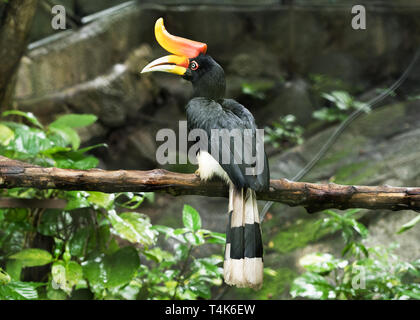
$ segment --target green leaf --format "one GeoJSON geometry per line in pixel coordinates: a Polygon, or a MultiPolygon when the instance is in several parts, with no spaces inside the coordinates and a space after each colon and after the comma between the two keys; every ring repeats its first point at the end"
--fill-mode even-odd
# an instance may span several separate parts
{"type": "Polygon", "coordinates": [[[21,208],[12,208],[14,209],[10,209],[6,212],[5,216],[8,221],[17,222],[24,222],[26,219],[28,215],[28,213],[27,209],[21,208]]]}
{"type": "Polygon", "coordinates": [[[5,272],[0,268],[0,286],[4,285],[10,282],[11,280],[11,276],[5,272]]]}
{"type": "Polygon", "coordinates": [[[209,285],[203,282],[194,282],[188,285],[188,289],[194,293],[196,295],[205,299],[209,299],[211,298],[211,294],[210,287],[209,285]]]}
{"type": "Polygon", "coordinates": [[[66,197],[68,200],[65,210],[71,210],[90,207],[90,203],[87,199],[88,193],[83,191],[70,191],[65,193],[66,197]]]}
{"type": "Polygon", "coordinates": [[[96,289],[117,287],[129,283],[133,278],[140,265],[139,257],[136,249],[128,246],[117,251],[113,254],[104,256],[104,255],[94,257],[90,259],[82,264],[84,275],[88,280],[96,289]]]}
{"type": "Polygon", "coordinates": [[[68,299],[68,295],[65,292],[60,289],[54,289],[53,284],[56,288],[56,285],[51,282],[49,282],[47,286],[47,290],[46,295],[47,293],[47,298],[51,300],[66,300],[68,299]]]}
{"type": "Polygon", "coordinates": [[[42,124],[41,124],[33,114],[34,113],[28,112],[24,112],[16,110],[10,110],[2,113],[2,116],[5,117],[9,115],[16,115],[21,116],[25,118],[31,123],[36,126],[40,128],[43,128],[42,124]]]}
{"type": "Polygon", "coordinates": [[[175,253],[178,260],[185,260],[187,257],[190,250],[190,246],[185,244],[186,243],[176,243],[174,246],[175,253]]]}
{"type": "Polygon", "coordinates": [[[15,152],[32,156],[49,149],[53,147],[53,143],[49,140],[44,132],[38,129],[32,128],[25,126],[21,125],[16,127],[14,132],[16,137],[8,144],[7,148],[15,152]]]}
{"type": "Polygon", "coordinates": [[[79,258],[83,257],[87,243],[89,236],[90,232],[89,228],[80,228],[74,233],[69,242],[69,246],[70,254],[73,256],[79,257],[79,258]]]}
{"type": "Polygon", "coordinates": [[[265,92],[270,90],[275,86],[275,82],[270,80],[266,81],[260,80],[258,81],[249,82],[243,83],[241,84],[242,90],[243,93],[260,99],[264,99],[265,97],[265,92]]]}
{"type": "Polygon", "coordinates": [[[60,117],[49,125],[50,129],[52,127],[58,128],[57,127],[63,128],[62,127],[76,128],[85,127],[94,123],[97,119],[96,115],[90,114],[67,114],[60,117]]]}
{"type": "Polygon", "coordinates": [[[184,226],[190,230],[195,231],[199,230],[201,227],[201,219],[199,213],[192,207],[188,205],[184,205],[183,212],[183,220],[184,226]]]}
{"type": "Polygon", "coordinates": [[[420,293],[417,289],[416,291],[418,292],[416,292],[413,290],[402,290],[402,293],[408,296],[413,299],[420,300],[420,293]]]}
{"type": "Polygon", "coordinates": [[[349,263],[345,260],[335,259],[331,254],[319,253],[313,253],[303,256],[299,261],[300,265],[301,265],[310,272],[321,273],[329,272],[335,269],[339,268],[343,268],[349,263]]]}
{"type": "Polygon", "coordinates": [[[88,201],[102,208],[106,209],[110,209],[112,206],[114,202],[115,196],[114,194],[110,194],[99,192],[90,191],[89,194],[88,201]]]}
{"type": "Polygon", "coordinates": [[[0,300],[33,300],[38,299],[38,294],[36,288],[43,284],[25,282],[13,281],[5,285],[0,285],[0,300]]]}
{"type": "Polygon", "coordinates": [[[74,162],[73,167],[75,169],[84,170],[88,170],[97,167],[99,161],[96,157],[90,156],[81,160],[74,162]]]}
{"type": "Polygon", "coordinates": [[[192,244],[196,246],[197,246],[201,245],[205,243],[204,237],[199,232],[195,233],[189,233],[191,232],[187,233],[184,236],[188,243],[192,244]]]}
{"type": "Polygon", "coordinates": [[[188,232],[190,232],[190,230],[186,228],[178,228],[174,230],[173,231],[173,235],[177,236],[180,235],[184,234],[188,232]]]}
{"type": "Polygon", "coordinates": [[[194,261],[194,265],[200,269],[204,269],[205,273],[201,272],[204,270],[199,270],[200,275],[201,274],[210,275],[217,277],[221,276],[222,270],[218,265],[219,264],[223,262],[223,258],[219,256],[212,256],[212,257],[197,259],[194,261]]]}
{"type": "Polygon", "coordinates": [[[129,283],[133,278],[140,264],[140,260],[137,251],[134,247],[127,246],[119,250],[110,256],[106,256],[104,260],[105,264],[105,269],[107,273],[107,280],[106,287],[115,287],[129,283]]]}
{"type": "Polygon", "coordinates": [[[334,91],[330,93],[332,94],[324,93],[321,96],[330,101],[334,103],[335,103],[336,107],[341,110],[346,110],[350,108],[353,102],[353,99],[347,92],[343,91],[334,91]]]}
{"type": "Polygon", "coordinates": [[[50,130],[55,133],[59,135],[65,140],[67,144],[71,144],[73,149],[73,150],[77,150],[79,148],[80,144],[80,138],[78,134],[75,130],[70,127],[62,126],[53,126],[55,127],[50,127],[50,130]]]}
{"type": "Polygon", "coordinates": [[[89,151],[100,147],[104,147],[107,148],[108,146],[108,145],[104,143],[99,143],[101,144],[98,144],[86,147],[78,150],[77,152],[80,153],[84,153],[89,151]]]}
{"type": "Polygon", "coordinates": [[[69,153],[67,153],[62,157],[57,158],[56,156],[54,157],[56,161],[57,165],[56,166],[60,168],[67,169],[72,169],[87,170],[93,168],[95,168],[98,164],[99,163],[98,159],[92,156],[87,156],[89,157],[84,156],[79,160],[73,160],[69,158],[68,159],[69,153]]]}
{"type": "Polygon", "coordinates": [[[25,249],[9,257],[10,259],[14,259],[19,261],[23,267],[27,267],[42,266],[47,264],[53,261],[53,259],[52,255],[48,252],[44,250],[40,249],[25,249]]]}
{"type": "Polygon", "coordinates": [[[420,214],[413,219],[408,222],[409,223],[404,224],[401,228],[397,233],[398,234],[400,234],[414,227],[420,220],[420,214]]]}
{"type": "Polygon", "coordinates": [[[14,139],[15,136],[13,131],[8,127],[2,124],[0,124],[0,144],[4,146],[7,146],[10,142],[10,141],[14,139]]]}
{"type": "Polygon", "coordinates": [[[320,275],[315,273],[307,272],[294,280],[291,287],[290,293],[293,298],[300,297],[308,298],[313,299],[321,299],[323,300],[328,299],[332,299],[336,298],[336,293],[335,295],[334,288],[320,275]]]}
{"type": "Polygon", "coordinates": [[[52,277],[53,281],[53,287],[56,289],[60,288],[64,288],[66,285],[66,270],[64,261],[59,260],[61,261],[57,261],[52,265],[51,272],[52,277]]]}
{"type": "Polygon", "coordinates": [[[120,248],[118,241],[113,237],[112,237],[109,242],[108,246],[106,247],[105,252],[107,254],[112,254],[119,250],[120,248]]]}
{"type": "Polygon", "coordinates": [[[60,260],[61,261],[57,261],[53,264],[51,272],[53,281],[53,286],[56,290],[59,288],[65,292],[69,295],[72,291],[73,287],[79,283],[83,278],[83,269],[78,263],[74,261],[70,261],[66,264],[65,262],[60,260]]]}
{"type": "Polygon", "coordinates": [[[67,147],[56,146],[48,149],[42,152],[43,155],[52,156],[57,153],[62,152],[67,152],[71,150],[71,148],[67,147]]]}
{"type": "Polygon", "coordinates": [[[104,264],[104,255],[103,254],[99,255],[93,256],[90,259],[82,263],[83,275],[89,282],[93,290],[96,291],[102,290],[105,286],[107,281],[107,276],[104,264]]]}
{"type": "Polygon", "coordinates": [[[355,220],[354,221],[353,228],[364,238],[366,238],[368,235],[368,230],[364,225],[360,223],[355,220]]]}
{"type": "Polygon", "coordinates": [[[226,235],[222,233],[213,232],[205,230],[208,232],[207,237],[207,243],[221,244],[225,244],[226,242],[226,235]]]}
{"type": "Polygon", "coordinates": [[[120,201],[118,204],[118,206],[128,209],[133,210],[137,209],[143,202],[145,198],[143,195],[136,195],[132,193],[128,192],[126,193],[119,193],[117,196],[117,197],[122,196],[129,199],[128,201],[124,202],[121,203],[120,201]]]}
{"type": "Polygon", "coordinates": [[[22,263],[18,260],[8,260],[6,266],[6,270],[13,280],[19,281],[20,279],[22,268],[22,263]]]}
{"type": "Polygon", "coordinates": [[[152,230],[156,230],[158,233],[163,234],[164,234],[166,239],[173,235],[174,231],[174,229],[173,228],[161,225],[153,225],[152,228],[152,230]]]}
{"type": "Polygon", "coordinates": [[[157,231],[153,230],[148,218],[144,215],[134,212],[127,212],[117,215],[114,210],[108,211],[108,216],[110,220],[113,227],[118,235],[127,240],[133,243],[139,243],[148,246],[154,244],[157,231]]]}
{"type": "Polygon", "coordinates": [[[163,260],[168,261],[168,260],[172,260],[173,257],[171,253],[168,252],[163,250],[159,247],[155,247],[155,248],[149,250],[145,250],[143,253],[147,258],[153,260],[158,263],[162,262],[163,260]]]}

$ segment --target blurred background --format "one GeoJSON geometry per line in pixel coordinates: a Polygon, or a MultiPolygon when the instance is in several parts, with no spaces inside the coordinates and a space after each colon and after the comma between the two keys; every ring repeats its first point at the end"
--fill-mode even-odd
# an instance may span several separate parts
{"type": "MultiPolygon", "coordinates": [[[[412,60],[420,44],[420,0],[357,1],[366,7],[366,30],[354,30],[351,25],[353,3],[348,1],[261,0],[196,1],[192,0],[140,1],[98,0],[40,0],[29,33],[28,47],[15,71],[13,95],[1,110],[15,109],[33,113],[44,126],[65,114],[94,114],[98,120],[91,125],[77,130],[83,147],[103,143],[109,145],[89,152],[99,160],[98,167],[104,169],[129,169],[148,170],[162,167],[156,161],[156,132],[162,128],[178,129],[178,121],[185,119],[184,107],[191,96],[191,84],[176,76],[165,74],[140,75],[139,71],[150,61],[165,54],[154,38],[154,22],[162,16],[169,33],[207,43],[208,53],[224,67],[227,83],[227,97],[236,99],[253,113],[260,128],[266,128],[266,151],[270,155],[271,179],[291,178],[315,155],[335,129],[354,110],[367,107],[362,103],[380,94],[400,77],[412,60]],[[53,30],[51,26],[51,7],[57,4],[65,6],[67,13],[67,30],[53,30]]],[[[349,298],[373,299],[402,297],[418,298],[420,290],[401,286],[418,282],[417,276],[402,274],[411,268],[418,271],[415,261],[420,258],[420,226],[414,224],[403,233],[397,234],[401,227],[418,216],[413,211],[356,210],[309,214],[302,208],[276,204],[269,211],[263,226],[266,274],[266,283],[261,291],[243,290],[220,287],[213,289],[211,297],[237,299],[349,298]],[[366,267],[373,286],[362,292],[355,292],[345,285],[349,270],[344,268],[355,261],[366,267]],[[315,278],[325,284],[308,292],[298,283],[311,283],[315,278]]],[[[310,182],[368,185],[420,186],[420,62],[414,66],[404,84],[383,101],[380,108],[369,111],[351,125],[327,154],[303,180],[310,182]]],[[[144,202],[137,211],[146,214],[153,224],[181,227],[183,204],[191,205],[200,213],[203,228],[221,233],[225,231],[227,200],[197,196],[172,197],[166,194],[155,194],[154,202],[144,202]]],[[[196,255],[203,256],[221,252],[221,246],[206,245],[196,255]]],[[[164,166],[172,171],[193,173],[196,168],[192,165],[164,166]]],[[[7,4],[0,4],[1,14],[7,4]]]]}

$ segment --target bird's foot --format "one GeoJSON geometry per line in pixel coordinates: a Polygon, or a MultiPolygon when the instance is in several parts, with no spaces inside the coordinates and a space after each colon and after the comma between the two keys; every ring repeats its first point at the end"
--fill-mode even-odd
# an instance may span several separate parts
{"type": "Polygon", "coordinates": [[[194,173],[196,176],[200,178],[200,171],[198,168],[194,173]]]}

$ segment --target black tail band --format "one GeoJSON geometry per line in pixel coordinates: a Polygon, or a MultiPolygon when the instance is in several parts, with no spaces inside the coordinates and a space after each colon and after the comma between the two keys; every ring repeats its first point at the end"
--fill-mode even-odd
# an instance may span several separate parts
{"type": "Polygon", "coordinates": [[[230,250],[230,259],[255,258],[263,258],[263,248],[260,228],[260,224],[255,222],[254,224],[246,224],[240,227],[231,227],[231,213],[229,213],[229,223],[227,228],[226,237],[226,243],[231,243],[230,250]]]}

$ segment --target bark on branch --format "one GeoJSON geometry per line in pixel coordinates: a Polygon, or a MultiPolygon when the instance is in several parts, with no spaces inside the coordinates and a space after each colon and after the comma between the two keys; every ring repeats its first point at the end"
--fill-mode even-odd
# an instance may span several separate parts
{"type": "MultiPolygon", "coordinates": [[[[203,182],[193,174],[181,174],[159,169],[147,171],[120,170],[110,171],[94,169],[85,171],[53,168],[45,168],[13,160],[0,156],[0,188],[28,187],[42,189],[78,190],[107,192],[107,193],[128,191],[135,192],[165,192],[174,196],[183,195],[199,195],[213,197],[228,197],[228,188],[218,181],[203,182]]],[[[339,209],[358,208],[420,211],[420,188],[393,187],[387,186],[352,186],[332,184],[319,184],[289,181],[285,179],[271,181],[270,191],[257,193],[258,200],[267,200],[284,203],[291,206],[303,206],[310,213],[332,208],[339,209]]]]}

